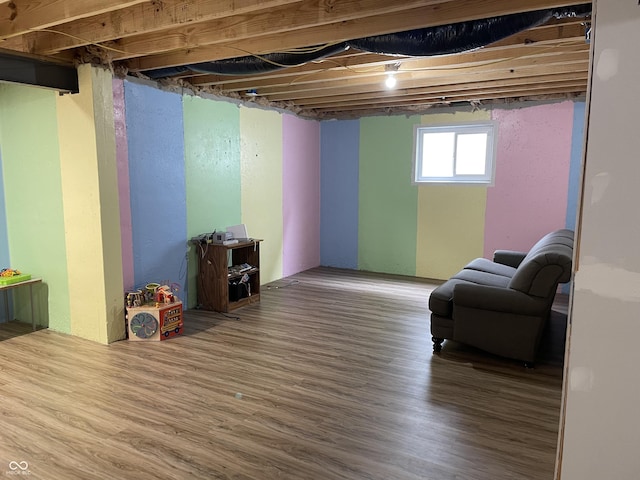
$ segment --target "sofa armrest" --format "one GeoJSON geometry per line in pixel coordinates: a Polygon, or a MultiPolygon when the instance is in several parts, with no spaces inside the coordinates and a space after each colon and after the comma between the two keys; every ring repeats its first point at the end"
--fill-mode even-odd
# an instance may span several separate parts
{"type": "Polygon", "coordinates": [[[526,256],[528,254],[525,252],[514,251],[508,250],[496,250],[494,253],[493,262],[517,268],[526,256]]]}
{"type": "Polygon", "coordinates": [[[516,314],[525,315],[539,315],[548,309],[548,303],[546,299],[530,296],[522,292],[508,288],[482,285],[461,283],[454,287],[453,298],[453,305],[474,309],[516,314]]]}

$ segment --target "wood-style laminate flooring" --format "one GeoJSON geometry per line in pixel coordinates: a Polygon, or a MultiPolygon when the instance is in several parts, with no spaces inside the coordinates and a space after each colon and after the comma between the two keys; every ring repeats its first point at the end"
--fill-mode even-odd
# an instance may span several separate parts
{"type": "Polygon", "coordinates": [[[435,285],[418,279],[318,268],[263,286],[260,303],[235,311],[230,318],[214,312],[191,310],[185,313],[185,335],[161,342],[119,342],[106,346],[44,329],[31,333],[30,325],[13,322],[0,325],[0,477],[54,479],[239,479],[512,480],[549,480],[553,478],[561,395],[563,346],[566,323],[562,304],[553,317],[536,369],[528,370],[517,362],[496,357],[447,341],[440,355],[433,355],[429,332],[428,295],[435,285]]]}

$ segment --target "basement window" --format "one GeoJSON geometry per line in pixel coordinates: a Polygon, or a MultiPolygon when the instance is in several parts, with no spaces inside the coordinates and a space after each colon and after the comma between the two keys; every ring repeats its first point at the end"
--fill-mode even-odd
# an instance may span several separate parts
{"type": "Polygon", "coordinates": [[[494,132],[495,126],[493,122],[432,126],[420,125],[415,127],[414,164],[414,170],[413,183],[427,183],[482,184],[492,186],[494,178],[495,137],[494,132]]]}

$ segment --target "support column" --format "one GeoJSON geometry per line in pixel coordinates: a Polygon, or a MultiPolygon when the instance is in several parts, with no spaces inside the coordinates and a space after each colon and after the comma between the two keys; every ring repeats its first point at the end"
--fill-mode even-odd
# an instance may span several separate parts
{"type": "Polygon", "coordinates": [[[80,93],[72,95],[65,95],[57,98],[57,108],[67,263],[68,271],[71,324],[71,334],[106,344],[125,337],[122,263],[113,101],[112,76],[108,70],[82,64],[78,69],[80,93]]]}

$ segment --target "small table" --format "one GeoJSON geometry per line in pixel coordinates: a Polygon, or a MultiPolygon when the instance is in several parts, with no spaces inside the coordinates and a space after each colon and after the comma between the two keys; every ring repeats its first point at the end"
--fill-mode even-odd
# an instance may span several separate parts
{"type": "Polygon", "coordinates": [[[31,313],[32,327],[35,332],[36,327],[34,314],[33,301],[33,293],[32,288],[34,283],[39,283],[43,280],[40,278],[32,278],[24,281],[6,285],[0,285],[0,291],[4,291],[5,311],[5,315],[6,321],[10,321],[9,316],[8,294],[8,290],[25,286],[29,285],[30,295],[30,303],[31,313]]]}

